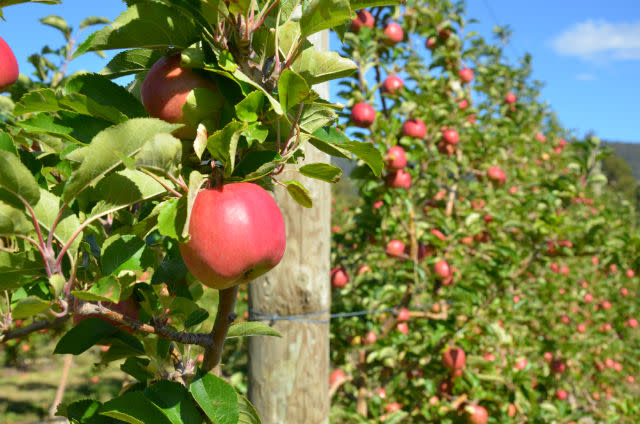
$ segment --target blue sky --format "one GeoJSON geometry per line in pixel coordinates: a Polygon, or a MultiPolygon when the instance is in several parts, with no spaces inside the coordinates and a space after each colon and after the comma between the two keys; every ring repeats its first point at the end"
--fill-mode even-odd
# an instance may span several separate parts
{"type": "MultiPolygon", "coordinates": [[[[557,113],[564,127],[576,130],[578,136],[592,129],[603,139],[619,141],[640,142],[640,109],[638,105],[640,65],[640,0],[560,0],[519,1],[509,0],[471,0],[467,2],[469,16],[481,20],[472,27],[488,37],[494,24],[509,25],[514,34],[507,52],[513,59],[529,51],[533,56],[534,78],[546,82],[543,97],[557,113]]],[[[63,0],[62,5],[25,4],[4,8],[6,22],[0,21],[0,35],[14,50],[22,73],[32,73],[33,67],[26,61],[29,55],[40,50],[44,43],[56,48],[63,44],[63,37],[55,30],[41,25],[37,20],[49,14],[62,15],[74,29],[84,17],[95,15],[115,19],[124,9],[124,3],[119,0],[63,0]]],[[[70,70],[85,69],[98,72],[107,61],[89,53],[71,64],[70,70]]],[[[89,28],[82,33],[82,40],[93,30],[89,28]]],[[[107,52],[109,58],[114,54],[107,52]]]]}

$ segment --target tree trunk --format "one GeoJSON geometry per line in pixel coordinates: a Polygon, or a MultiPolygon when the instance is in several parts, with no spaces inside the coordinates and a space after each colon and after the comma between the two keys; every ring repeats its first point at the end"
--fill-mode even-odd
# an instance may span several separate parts
{"type": "MultiPolygon", "coordinates": [[[[256,408],[264,424],[315,424],[328,423],[329,401],[329,324],[322,323],[276,320],[273,327],[283,334],[282,338],[256,336],[249,338],[249,398],[256,408]]],[[[275,197],[284,215],[287,234],[287,246],[282,262],[264,277],[254,280],[249,286],[250,306],[253,311],[283,316],[298,315],[330,310],[331,293],[329,282],[330,260],[330,210],[331,184],[299,176],[295,177],[308,188],[313,200],[313,207],[309,209],[300,206],[280,187],[276,188],[275,197]]],[[[305,150],[305,163],[318,162],[328,162],[329,156],[308,145],[309,149],[305,150]]],[[[312,41],[319,50],[327,50],[329,42],[326,30],[312,41]]],[[[313,87],[326,100],[329,96],[328,83],[313,87]]],[[[308,318],[312,320],[328,320],[329,313],[325,312],[308,318]]]]}

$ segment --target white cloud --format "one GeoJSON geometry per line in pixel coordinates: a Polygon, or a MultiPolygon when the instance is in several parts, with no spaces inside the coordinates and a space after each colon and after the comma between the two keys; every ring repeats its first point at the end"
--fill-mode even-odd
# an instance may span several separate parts
{"type": "Polygon", "coordinates": [[[558,54],[568,56],[576,56],[586,60],[595,60],[599,61],[604,59],[631,60],[640,60],[640,20],[632,23],[612,23],[602,20],[588,20],[588,21],[576,24],[570,27],[551,41],[551,45],[558,54]]]}
{"type": "Polygon", "coordinates": [[[592,81],[596,79],[596,78],[593,74],[585,73],[581,73],[577,75],[576,74],[576,79],[582,81],[592,81]]]}

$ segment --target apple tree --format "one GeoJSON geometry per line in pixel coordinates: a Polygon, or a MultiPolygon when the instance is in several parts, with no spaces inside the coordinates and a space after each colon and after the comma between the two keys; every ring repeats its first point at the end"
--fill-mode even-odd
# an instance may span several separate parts
{"type": "MultiPolygon", "coordinates": [[[[296,164],[310,148],[346,158],[359,157],[379,176],[384,162],[377,148],[369,143],[353,141],[335,127],[340,106],[319,97],[312,88],[316,84],[352,74],[356,63],[332,51],[317,51],[307,38],[331,27],[343,33],[357,9],[391,2],[334,0],[249,2],[170,0],[164,1],[127,1],[126,12],[76,46],[69,43],[59,50],[45,49],[31,61],[36,68],[36,80],[21,79],[13,87],[0,123],[0,263],[1,317],[0,342],[6,344],[46,328],[64,328],[53,353],[79,355],[96,345],[108,346],[101,363],[122,362],[120,369],[134,380],[110,401],[72,400],[58,407],[58,414],[78,423],[126,422],[183,423],[260,422],[248,400],[212,371],[219,365],[226,337],[278,334],[264,323],[234,323],[238,286],[274,267],[281,258],[285,240],[281,213],[267,190],[279,184],[303,207],[313,206],[308,190],[282,172],[285,164],[296,164]],[[46,54],[58,53],[68,61],[84,53],[122,49],[100,72],[69,75],[46,59],[46,54]],[[218,308],[213,312],[200,306],[205,286],[218,290],[218,308]],[[111,80],[123,76],[134,76],[126,89],[111,80]]],[[[323,162],[297,167],[299,174],[329,182],[338,181],[341,169],[323,162]]],[[[63,20],[50,16],[45,23],[59,29],[69,41],[70,29],[63,20]]],[[[0,76],[3,86],[15,82],[14,73],[0,76]]],[[[81,27],[104,22],[90,17],[81,27]]]]}
{"type": "Polygon", "coordinates": [[[377,147],[385,159],[385,171],[378,177],[363,163],[351,172],[360,196],[357,202],[338,201],[334,231],[333,272],[334,312],[355,315],[332,321],[333,400],[332,418],[337,422],[542,422],[634,422],[639,412],[632,399],[638,396],[637,266],[638,241],[633,205],[608,190],[598,164],[605,154],[596,137],[578,140],[561,127],[555,114],[539,100],[541,83],[531,80],[532,57],[526,55],[514,63],[503,55],[508,32],[497,27],[498,44],[492,44],[473,31],[461,3],[443,0],[426,3],[410,1],[403,7],[378,7],[361,11],[345,36],[345,52],[359,65],[356,75],[340,83],[351,114],[344,114],[354,136],[377,147]],[[363,317],[359,311],[374,311],[363,317]]]}

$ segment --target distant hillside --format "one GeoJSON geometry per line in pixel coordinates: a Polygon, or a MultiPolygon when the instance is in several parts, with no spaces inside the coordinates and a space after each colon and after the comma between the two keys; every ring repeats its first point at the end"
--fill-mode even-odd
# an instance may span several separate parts
{"type": "Polygon", "coordinates": [[[636,180],[640,180],[640,143],[634,143],[612,142],[605,141],[604,144],[613,148],[614,148],[616,155],[622,158],[631,166],[633,175],[636,180]]]}

